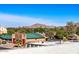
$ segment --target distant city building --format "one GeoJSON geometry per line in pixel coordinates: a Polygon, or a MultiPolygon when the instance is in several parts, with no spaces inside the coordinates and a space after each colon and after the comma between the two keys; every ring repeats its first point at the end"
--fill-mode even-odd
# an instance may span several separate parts
{"type": "Polygon", "coordinates": [[[0,34],[4,34],[7,33],[7,29],[4,27],[0,26],[0,34]]]}

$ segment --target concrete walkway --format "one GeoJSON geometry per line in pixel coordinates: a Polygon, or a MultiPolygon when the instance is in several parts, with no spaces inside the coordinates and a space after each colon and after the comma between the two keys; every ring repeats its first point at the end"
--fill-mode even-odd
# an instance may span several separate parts
{"type": "Polygon", "coordinates": [[[53,46],[40,47],[30,48],[20,48],[11,50],[7,50],[7,52],[1,52],[4,53],[8,53],[17,54],[15,53],[22,54],[78,54],[79,52],[79,42],[73,43],[75,42],[65,42],[65,43],[53,46]]]}

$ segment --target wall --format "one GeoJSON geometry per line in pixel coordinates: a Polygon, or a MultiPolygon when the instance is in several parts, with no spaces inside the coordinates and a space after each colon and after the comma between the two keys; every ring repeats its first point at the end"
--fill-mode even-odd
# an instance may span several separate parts
{"type": "Polygon", "coordinates": [[[47,40],[45,38],[41,38],[39,39],[26,39],[26,43],[31,42],[45,42],[47,40]]]}

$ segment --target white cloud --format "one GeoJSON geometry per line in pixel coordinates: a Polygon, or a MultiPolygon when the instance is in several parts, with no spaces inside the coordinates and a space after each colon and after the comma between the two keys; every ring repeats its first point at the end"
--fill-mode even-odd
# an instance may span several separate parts
{"type": "MultiPolygon", "coordinates": [[[[4,25],[12,27],[17,26],[24,26],[31,25],[37,23],[39,23],[49,25],[54,25],[59,26],[59,23],[56,23],[55,20],[51,20],[39,18],[35,18],[26,16],[21,16],[9,14],[0,13],[0,25],[1,23],[4,27],[4,25]]],[[[61,23],[60,24],[61,26],[61,23]]]]}
{"type": "Polygon", "coordinates": [[[0,16],[0,24],[10,26],[24,26],[31,25],[35,23],[37,23],[48,24],[49,25],[53,23],[49,20],[44,19],[40,18],[36,18],[24,16],[13,15],[9,14],[5,14],[1,13],[0,16]]]}

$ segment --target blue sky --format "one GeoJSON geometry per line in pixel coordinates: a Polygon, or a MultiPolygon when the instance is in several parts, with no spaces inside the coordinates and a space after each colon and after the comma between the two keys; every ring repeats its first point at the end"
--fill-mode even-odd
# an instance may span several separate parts
{"type": "Polygon", "coordinates": [[[31,25],[37,23],[45,24],[49,25],[62,26],[64,25],[69,21],[79,22],[79,5],[78,4],[72,5],[74,4],[59,4],[61,5],[57,4],[16,4],[18,5],[14,4],[3,4],[1,5],[0,3],[0,25],[4,26],[8,27],[6,26],[11,27],[22,26],[26,26],[31,25]]]}

